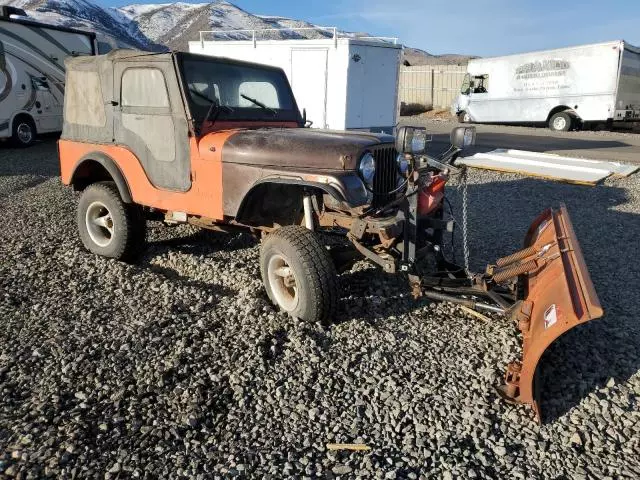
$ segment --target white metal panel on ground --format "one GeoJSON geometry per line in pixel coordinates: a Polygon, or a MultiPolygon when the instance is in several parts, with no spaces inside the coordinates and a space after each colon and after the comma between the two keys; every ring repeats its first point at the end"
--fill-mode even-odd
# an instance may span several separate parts
{"type": "Polygon", "coordinates": [[[559,155],[517,150],[498,149],[490,152],[482,153],[477,153],[471,156],[458,159],[457,164],[465,165],[469,167],[509,172],[582,184],[594,184],[613,174],[617,176],[627,176],[637,171],[640,167],[632,165],[628,165],[617,162],[610,162],[569,157],[564,157],[559,155]]]}

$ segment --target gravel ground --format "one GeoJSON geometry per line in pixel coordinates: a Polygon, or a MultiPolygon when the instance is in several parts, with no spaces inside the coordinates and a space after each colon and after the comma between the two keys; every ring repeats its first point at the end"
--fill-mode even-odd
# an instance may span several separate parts
{"type": "MultiPolygon", "coordinates": [[[[476,267],[519,246],[530,221],[546,206],[567,202],[607,317],[570,332],[551,347],[544,362],[543,407],[546,423],[539,428],[528,408],[503,403],[492,390],[519,349],[515,325],[497,318],[486,324],[446,304],[413,303],[403,283],[361,263],[343,275],[339,315],[331,325],[304,325],[272,309],[259,282],[258,245],[248,237],[220,235],[214,240],[187,227],[167,228],[151,223],[146,255],[134,266],[97,257],[82,250],[75,228],[75,195],[58,182],[55,144],[51,140],[20,152],[0,145],[0,207],[3,219],[0,235],[0,477],[39,478],[219,477],[284,478],[640,478],[640,343],[637,246],[640,233],[640,175],[594,188],[573,186],[484,172],[473,172],[470,179],[471,252],[476,267]],[[370,452],[329,452],[327,442],[363,442],[372,447],[370,452]]],[[[456,205],[460,197],[454,185],[451,198],[456,205]]]]}

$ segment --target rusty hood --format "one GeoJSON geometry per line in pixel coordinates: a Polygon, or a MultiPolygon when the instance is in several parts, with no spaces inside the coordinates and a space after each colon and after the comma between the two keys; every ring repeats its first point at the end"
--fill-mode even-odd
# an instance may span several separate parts
{"type": "Polygon", "coordinates": [[[256,165],[337,170],[346,170],[355,169],[362,154],[370,147],[384,143],[394,143],[394,137],[388,135],[365,132],[336,131],[304,128],[260,128],[262,129],[240,130],[230,136],[222,148],[222,162],[256,165]]]}

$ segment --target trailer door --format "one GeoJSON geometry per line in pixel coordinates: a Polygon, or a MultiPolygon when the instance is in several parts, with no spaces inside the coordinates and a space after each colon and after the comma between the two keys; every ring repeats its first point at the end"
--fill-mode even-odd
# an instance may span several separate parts
{"type": "Polygon", "coordinates": [[[299,108],[306,109],[307,119],[313,121],[313,126],[319,128],[327,128],[327,76],[328,70],[327,63],[328,53],[327,49],[291,49],[291,82],[294,95],[299,108]]]}
{"type": "Polygon", "coordinates": [[[360,129],[378,132],[392,133],[396,123],[400,54],[401,50],[397,48],[355,44],[350,45],[348,64],[347,104],[346,121],[346,129],[360,129]]]}

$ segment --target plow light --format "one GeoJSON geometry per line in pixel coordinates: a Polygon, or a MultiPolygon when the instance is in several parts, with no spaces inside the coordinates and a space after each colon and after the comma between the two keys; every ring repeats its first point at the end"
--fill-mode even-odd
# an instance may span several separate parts
{"type": "Polygon", "coordinates": [[[476,131],[475,127],[458,127],[453,129],[450,136],[450,140],[451,144],[460,149],[464,149],[475,144],[476,136],[476,131]]]}
{"type": "Polygon", "coordinates": [[[426,148],[426,144],[432,139],[427,134],[425,128],[417,127],[403,126],[398,129],[396,137],[396,150],[400,153],[414,154],[423,153],[426,148]]]}

